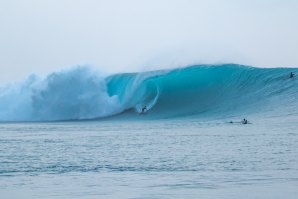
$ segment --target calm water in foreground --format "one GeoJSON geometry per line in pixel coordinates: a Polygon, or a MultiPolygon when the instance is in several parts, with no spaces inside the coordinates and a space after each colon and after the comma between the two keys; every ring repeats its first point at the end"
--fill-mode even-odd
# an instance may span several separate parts
{"type": "Polygon", "coordinates": [[[280,118],[271,118],[254,120],[252,125],[234,125],[219,121],[200,122],[194,119],[180,120],[138,121],[107,121],[48,123],[0,123],[0,194],[2,199],[13,198],[112,198],[116,199],[123,198],[223,198],[282,198],[293,199],[298,197],[298,125],[295,118],[289,118],[280,122],[280,118]]]}

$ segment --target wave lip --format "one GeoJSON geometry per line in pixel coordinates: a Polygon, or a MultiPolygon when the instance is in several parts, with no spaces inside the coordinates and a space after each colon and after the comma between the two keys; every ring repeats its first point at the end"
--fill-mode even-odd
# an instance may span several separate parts
{"type": "Polygon", "coordinates": [[[39,121],[74,120],[102,118],[116,116],[124,118],[141,119],[154,119],[193,116],[198,117],[224,117],[247,114],[257,114],[255,113],[280,115],[283,113],[296,114],[298,92],[297,81],[288,77],[289,72],[298,73],[297,69],[277,68],[257,68],[231,64],[222,65],[199,65],[178,69],[137,73],[116,74],[105,78],[86,67],[78,67],[71,70],[51,74],[46,78],[41,80],[32,75],[26,81],[19,85],[8,86],[0,90],[0,106],[1,110],[0,121],[39,121]],[[147,109],[146,114],[139,114],[145,105],[147,109]]]}

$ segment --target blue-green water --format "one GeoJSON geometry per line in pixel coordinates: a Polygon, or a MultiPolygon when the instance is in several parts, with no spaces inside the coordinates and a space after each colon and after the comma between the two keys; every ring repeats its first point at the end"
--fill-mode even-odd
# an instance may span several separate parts
{"type": "Polygon", "coordinates": [[[119,74],[103,77],[86,67],[80,67],[60,72],[53,73],[42,79],[32,75],[26,80],[18,84],[0,87],[0,121],[59,121],[93,119],[100,119],[112,117],[136,120],[151,119],[155,120],[163,119],[187,117],[191,116],[212,119],[221,117],[226,118],[243,115],[269,112],[269,116],[284,114],[297,114],[298,80],[289,78],[290,71],[298,74],[298,68],[266,68],[257,68],[231,64],[212,66],[202,65],[170,70],[123,74],[119,74]],[[138,114],[145,105],[149,113],[140,118],[138,114]],[[282,106],[282,111],[278,110],[282,106]]]}
{"type": "Polygon", "coordinates": [[[115,75],[103,77],[84,67],[52,74],[43,80],[32,75],[23,83],[0,87],[0,198],[116,198],[157,198],[227,198],[263,198],[282,198],[293,199],[298,197],[298,78],[289,78],[289,72],[298,73],[297,69],[278,68],[274,69],[264,69],[235,65],[205,66],[201,65],[180,69],[115,75]],[[245,116],[251,124],[228,123],[232,121],[241,121],[245,116]],[[146,113],[140,115],[140,110],[146,105],[146,113]]]}
{"type": "Polygon", "coordinates": [[[253,125],[235,125],[227,123],[223,120],[214,120],[207,122],[202,122],[192,119],[148,121],[124,121],[45,123],[0,123],[0,190],[1,198],[271,198],[296,198],[298,194],[298,141],[297,118],[289,116],[283,120],[272,118],[250,118],[253,125]]]}

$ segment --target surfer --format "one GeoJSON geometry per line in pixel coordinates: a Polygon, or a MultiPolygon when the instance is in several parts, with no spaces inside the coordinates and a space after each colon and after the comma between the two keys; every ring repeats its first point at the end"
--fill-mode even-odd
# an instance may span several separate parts
{"type": "Polygon", "coordinates": [[[243,124],[248,124],[248,120],[244,118],[241,122],[243,124]]]}
{"type": "Polygon", "coordinates": [[[146,112],[147,108],[146,106],[143,106],[141,110],[141,112],[142,114],[146,112]]]}
{"type": "Polygon", "coordinates": [[[295,74],[292,72],[290,72],[290,77],[291,79],[295,77],[295,74]]]}
{"type": "Polygon", "coordinates": [[[249,123],[247,119],[244,118],[243,120],[238,122],[236,121],[231,121],[228,123],[235,124],[252,124],[250,123],[249,123]]]}

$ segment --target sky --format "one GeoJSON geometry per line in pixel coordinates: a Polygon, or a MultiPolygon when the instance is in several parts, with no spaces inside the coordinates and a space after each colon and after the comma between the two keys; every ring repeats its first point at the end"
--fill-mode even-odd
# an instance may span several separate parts
{"type": "Polygon", "coordinates": [[[32,73],[43,75],[52,72],[78,65],[89,65],[101,71],[110,73],[140,71],[168,68],[197,64],[235,63],[260,67],[298,67],[298,0],[292,0],[133,0],[0,0],[0,84],[21,79],[32,73]]]}

